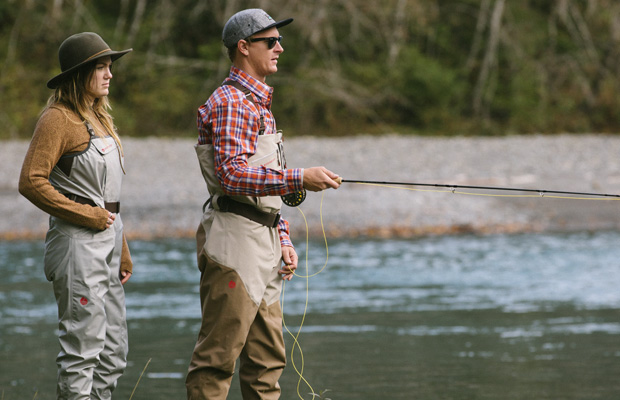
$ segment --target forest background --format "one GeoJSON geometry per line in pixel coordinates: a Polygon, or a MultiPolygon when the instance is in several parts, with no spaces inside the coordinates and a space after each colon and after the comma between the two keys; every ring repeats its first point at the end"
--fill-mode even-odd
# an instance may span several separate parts
{"type": "Polygon", "coordinates": [[[51,93],[44,83],[59,72],[57,53],[60,43],[73,32],[92,31],[99,33],[113,49],[131,48],[135,51],[115,64],[110,96],[116,120],[123,136],[194,137],[196,110],[227,75],[230,65],[221,41],[221,32],[226,19],[243,8],[262,7],[277,20],[294,17],[294,23],[282,29],[284,53],[278,64],[279,71],[267,80],[276,89],[273,110],[279,126],[288,135],[342,135],[393,133],[431,135],[496,135],[536,133],[620,133],[620,61],[620,2],[611,0],[384,0],[376,2],[364,0],[256,0],[2,0],[0,8],[0,139],[30,138],[40,112],[51,93]]]}

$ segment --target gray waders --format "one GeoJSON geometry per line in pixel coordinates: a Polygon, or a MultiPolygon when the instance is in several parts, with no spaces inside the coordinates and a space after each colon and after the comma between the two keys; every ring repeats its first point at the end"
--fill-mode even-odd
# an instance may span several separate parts
{"type": "MultiPolygon", "coordinates": [[[[46,277],[52,283],[58,307],[60,351],[57,358],[58,372],[57,399],[110,399],[118,380],[125,368],[128,349],[124,290],[119,277],[123,235],[123,223],[118,213],[112,227],[103,231],[97,231],[77,225],[55,217],[50,217],[50,226],[46,236],[44,266],[46,277]]],[[[77,202],[105,208],[116,214],[119,210],[119,199],[123,172],[121,151],[112,137],[95,137],[91,127],[87,125],[91,138],[88,148],[81,153],[63,156],[50,175],[50,183],[60,192],[77,202]]]]}

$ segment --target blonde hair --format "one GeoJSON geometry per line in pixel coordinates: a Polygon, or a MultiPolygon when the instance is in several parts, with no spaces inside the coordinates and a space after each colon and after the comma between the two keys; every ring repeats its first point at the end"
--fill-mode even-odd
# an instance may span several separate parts
{"type": "Polygon", "coordinates": [[[103,137],[108,135],[113,137],[118,146],[122,155],[123,151],[120,139],[117,133],[116,127],[113,122],[113,118],[109,112],[111,106],[107,96],[96,98],[93,103],[90,93],[89,85],[95,71],[96,61],[80,68],[58,86],[48,100],[46,109],[53,106],[61,105],[77,114],[82,120],[87,122],[93,127],[96,135],[103,137]],[[105,132],[100,131],[91,119],[92,115],[96,117],[103,127],[105,132]]]}

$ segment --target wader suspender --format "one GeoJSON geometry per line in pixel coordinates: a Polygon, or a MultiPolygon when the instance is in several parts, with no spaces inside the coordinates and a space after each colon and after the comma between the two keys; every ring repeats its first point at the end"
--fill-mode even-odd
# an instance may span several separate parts
{"type": "MultiPolygon", "coordinates": [[[[306,190],[302,188],[300,191],[281,196],[282,201],[287,205],[291,207],[295,207],[300,205],[304,201],[306,197],[306,190]]],[[[256,104],[250,90],[243,86],[238,81],[228,80],[221,85],[227,85],[232,86],[243,92],[249,101],[256,105],[256,104]]],[[[264,121],[264,117],[261,113],[260,120],[259,135],[264,134],[265,128],[264,121]]],[[[286,168],[286,162],[284,159],[284,154],[281,148],[281,153],[283,158],[283,162],[282,169],[286,168]]],[[[210,199],[209,199],[203,208],[207,205],[210,199]]]]}
{"type": "MultiPolygon", "coordinates": [[[[231,212],[249,219],[262,225],[273,228],[277,228],[280,218],[280,212],[274,214],[262,211],[250,205],[236,201],[225,195],[217,198],[217,204],[220,211],[227,212],[231,212]]],[[[227,81],[222,85],[229,85],[234,87],[241,91],[245,94],[246,98],[258,107],[252,96],[251,91],[243,86],[238,81],[227,81]]],[[[260,118],[259,135],[263,135],[265,130],[264,117],[261,113],[260,118]]],[[[211,204],[212,198],[209,198],[203,207],[203,213],[207,205],[212,206],[211,204]]]]}
{"type": "MultiPolygon", "coordinates": [[[[222,86],[227,85],[232,86],[241,91],[245,94],[246,98],[251,102],[259,109],[251,93],[251,91],[242,85],[237,81],[230,80],[223,83],[222,86]]],[[[260,118],[259,135],[263,135],[265,130],[264,117],[261,113],[260,118]]],[[[260,108],[259,111],[260,114],[260,108]]]]}
{"type": "MultiPolygon", "coordinates": [[[[306,196],[306,190],[302,188],[302,190],[284,195],[281,196],[283,203],[291,207],[297,207],[305,200],[306,196]]],[[[236,88],[244,93],[247,99],[256,105],[256,104],[250,90],[245,87],[236,81],[230,80],[223,83],[223,85],[228,85],[232,86],[236,88]]],[[[259,135],[263,134],[265,129],[264,122],[264,118],[262,114],[260,117],[260,122],[259,135]]],[[[284,158],[284,153],[281,148],[282,159],[283,157],[283,162],[282,169],[286,168],[286,161],[284,158]]]]}
{"type": "MultiPolygon", "coordinates": [[[[56,165],[65,175],[69,176],[73,167],[73,162],[76,157],[85,154],[91,147],[93,138],[95,138],[94,130],[90,123],[86,121],[83,121],[89,134],[89,141],[86,149],[77,153],[62,155],[56,165]]],[[[80,204],[85,204],[94,207],[98,207],[94,201],[88,198],[75,194],[67,193],[63,193],[67,198],[80,204]]],[[[104,202],[104,208],[112,213],[120,213],[120,202],[104,202]]]]}

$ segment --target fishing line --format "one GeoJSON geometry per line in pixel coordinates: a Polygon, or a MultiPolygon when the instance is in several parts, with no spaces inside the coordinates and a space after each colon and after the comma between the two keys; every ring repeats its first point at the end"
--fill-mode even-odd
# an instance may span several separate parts
{"type": "MultiPolygon", "coordinates": [[[[293,344],[290,356],[292,365],[299,377],[297,385],[297,394],[300,399],[304,399],[300,392],[300,388],[302,380],[309,388],[313,394],[315,392],[309,382],[304,378],[303,373],[305,365],[303,353],[301,346],[298,340],[306,317],[309,297],[309,274],[306,277],[306,294],[304,308],[302,315],[302,319],[297,334],[293,334],[285,323],[284,314],[284,297],[286,281],[283,281],[282,296],[282,314],[283,326],[288,333],[293,339],[293,344]],[[295,351],[296,347],[299,351],[301,359],[301,371],[297,366],[295,359],[295,351]]],[[[303,212],[298,206],[298,209],[301,213],[305,223],[306,229],[306,253],[305,257],[306,261],[306,270],[309,271],[308,258],[309,230],[307,220],[303,212]]]]}
{"type": "MultiPolygon", "coordinates": [[[[346,179],[339,177],[334,180],[340,183],[352,183],[364,185],[398,189],[405,189],[413,191],[442,193],[449,192],[456,194],[476,196],[515,198],[525,198],[544,197],[556,199],[585,200],[611,200],[616,201],[620,200],[620,194],[615,194],[565,191],[542,189],[535,189],[504,187],[465,185],[459,185],[435,183],[400,182],[346,179]],[[507,194],[467,192],[461,191],[456,189],[466,189],[496,191],[503,191],[529,193],[537,193],[537,195],[531,194],[507,194]],[[445,190],[414,188],[417,187],[425,187],[444,188],[445,190]],[[410,186],[406,189],[402,186],[410,186]]],[[[281,196],[283,203],[291,207],[298,207],[306,198],[306,189],[300,191],[281,196]]]]}
{"type": "Polygon", "coordinates": [[[297,207],[303,218],[305,223],[306,233],[306,242],[305,257],[306,275],[299,275],[293,271],[294,276],[301,278],[306,280],[306,289],[304,309],[302,314],[302,318],[297,333],[293,334],[285,323],[284,314],[284,296],[286,281],[283,282],[281,307],[282,313],[283,327],[293,339],[293,344],[290,355],[291,359],[291,363],[299,378],[297,385],[297,394],[300,399],[304,399],[300,392],[301,382],[305,383],[310,390],[313,398],[317,395],[311,385],[303,375],[305,365],[303,353],[301,346],[298,340],[304,324],[307,313],[309,297],[309,279],[318,275],[326,268],[328,261],[328,244],[323,222],[323,206],[324,192],[322,192],[320,207],[320,220],[322,232],[325,244],[326,258],[324,265],[318,272],[310,275],[309,264],[309,228],[307,220],[301,208],[297,207]],[[298,349],[301,359],[301,366],[299,369],[295,361],[295,349],[298,349]]]}
{"type": "MultiPolygon", "coordinates": [[[[360,182],[350,182],[362,185],[381,187],[388,188],[421,192],[442,193],[450,193],[464,195],[488,197],[520,198],[541,198],[541,197],[553,199],[585,200],[602,201],[618,201],[620,198],[613,197],[585,197],[565,196],[549,195],[544,193],[556,193],[548,191],[537,194],[500,194],[484,193],[466,192],[453,189],[449,190],[431,189],[421,189],[409,187],[396,186],[380,184],[360,182]]],[[[617,196],[615,195],[606,195],[609,196],[617,196]]],[[[603,194],[598,195],[603,196],[603,194]]]]}
{"type": "MultiPolygon", "coordinates": [[[[363,185],[423,192],[448,193],[476,196],[515,198],[526,198],[543,197],[555,199],[588,200],[597,200],[616,201],[620,200],[620,194],[563,191],[543,189],[534,189],[486,186],[407,182],[380,181],[345,179],[339,177],[335,180],[339,183],[351,183],[363,185]],[[469,192],[457,189],[465,189],[510,192],[521,192],[521,194],[508,194],[469,192]],[[420,189],[424,187],[435,189],[420,189]]],[[[323,208],[324,192],[322,192],[320,207],[320,224],[325,245],[326,257],[324,265],[318,272],[310,274],[308,257],[309,249],[309,227],[305,215],[299,206],[306,198],[306,192],[305,189],[282,197],[283,202],[287,205],[298,209],[304,220],[306,231],[306,246],[305,255],[306,275],[300,275],[294,271],[292,275],[306,280],[306,294],[303,313],[299,329],[295,335],[286,325],[284,317],[284,296],[286,280],[283,282],[281,306],[283,326],[294,342],[290,354],[292,364],[299,377],[297,385],[297,394],[300,399],[305,400],[300,391],[302,381],[310,390],[313,398],[317,395],[311,385],[303,375],[305,364],[303,353],[299,340],[307,313],[309,297],[309,279],[323,272],[327,266],[329,257],[329,251],[323,219],[323,208]],[[295,353],[298,349],[301,360],[301,366],[299,369],[295,361],[295,353]]]]}

